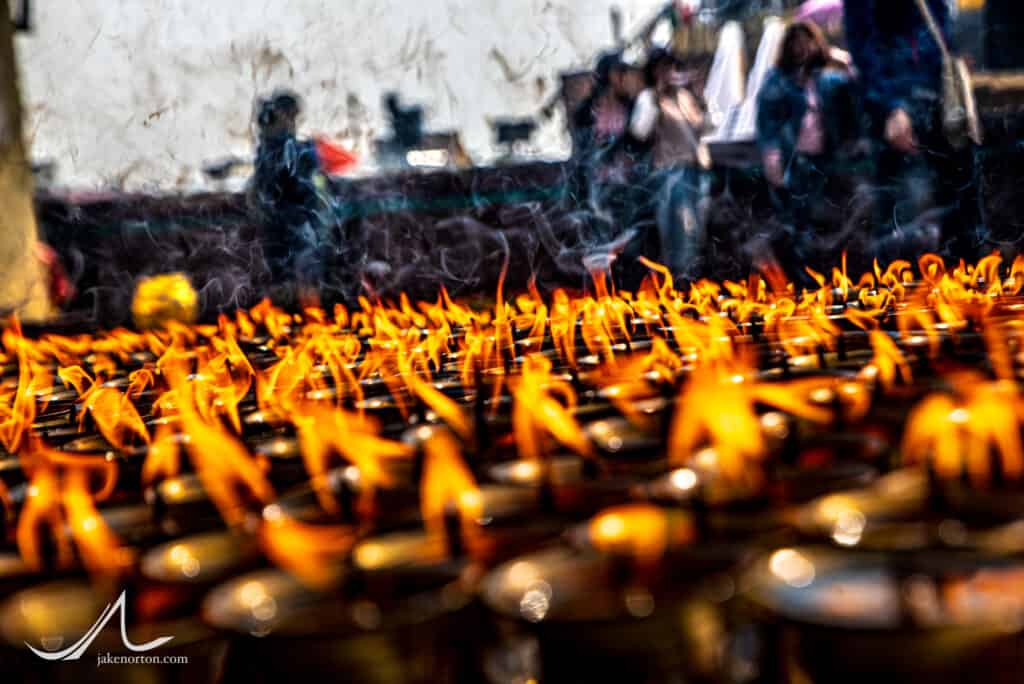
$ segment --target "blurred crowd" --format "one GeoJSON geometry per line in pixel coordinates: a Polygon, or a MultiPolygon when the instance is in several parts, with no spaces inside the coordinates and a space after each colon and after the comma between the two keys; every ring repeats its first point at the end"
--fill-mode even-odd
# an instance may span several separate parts
{"type": "MultiPolygon", "coordinates": [[[[766,233],[759,259],[772,259],[797,278],[820,258],[832,259],[845,245],[855,243],[868,256],[891,259],[932,250],[970,258],[973,246],[972,149],[964,140],[951,137],[943,121],[944,80],[949,63],[950,13],[946,0],[845,0],[841,36],[845,50],[831,44],[822,29],[810,20],[792,21],[785,30],[773,68],[756,94],[756,122],[759,169],[771,201],[776,228],[766,233]]],[[[602,55],[596,66],[595,89],[573,114],[575,175],[574,200],[588,206],[613,233],[629,227],[636,233],[624,257],[640,252],[669,266],[677,279],[692,279],[704,274],[711,181],[718,164],[704,142],[711,125],[699,91],[698,70],[664,49],[653,49],[642,66],[626,63],[618,52],[602,55]]]]}
{"type": "MultiPolygon", "coordinates": [[[[760,181],[771,211],[767,219],[756,218],[730,239],[743,244],[751,266],[778,264],[796,281],[807,278],[806,266],[820,270],[834,264],[843,250],[884,262],[932,251],[968,258],[977,256],[972,147],[949,130],[950,12],[946,0],[845,0],[837,46],[813,20],[793,20],[776,37],[774,66],[749,97],[756,106],[756,160],[747,170],[760,181]]],[[[667,265],[680,283],[708,274],[709,214],[721,165],[706,141],[715,130],[702,97],[705,66],[682,59],[678,43],[669,48],[651,48],[641,64],[627,62],[619,51],[602,55],[596,65],[590,95],[569,113],[574,148],[570,202],[574,209],[584,208],[592,219],[595,251],[608,244],[621,269],[638,268],[640,255],[667,265]]],[[[334,209],[323,169],[325,150],[320,142],[296,137],[300,103],[296,95],[282,91],[257,103],[258,150],[249,199],[267,227],[264,249],[276,282],[290,281],[312,293],[323,278],[325,237],[334,209]]]]}

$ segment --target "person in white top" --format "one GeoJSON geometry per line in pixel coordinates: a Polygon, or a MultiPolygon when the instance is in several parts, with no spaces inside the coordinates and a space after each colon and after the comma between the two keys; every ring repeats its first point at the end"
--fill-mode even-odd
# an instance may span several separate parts
{"type": "Polygon", "coordinates": [[[706,115],[699,101],[688,88],[689,78],[673,55],[663,50],[656,50],[650,56],[647,69],[649,87],[638,96],[630,123],[630,133],[635,139],[649,142],[654,185],[656,193],[656,214],[661,250],[660,260],[680,279],[692,279],[700,273],[705,238],[704,217],[709,180],[706,170],[710,168],[711,162],[707,149],[700,140],[706,124],[706,115]]]}

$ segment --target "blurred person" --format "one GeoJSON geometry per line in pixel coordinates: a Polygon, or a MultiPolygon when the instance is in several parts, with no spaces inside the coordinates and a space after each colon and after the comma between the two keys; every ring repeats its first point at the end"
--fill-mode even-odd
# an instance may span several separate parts
{"type": "Polygon", "coordinates": [[[670,268],[674,276],[683,279],[693,279],[700,271],[705,239],[704,217],[708,192],[710,160],[707,149],[699,140],[706,127],[706,114],[699,100],[689,89],[690,78],[673,55],[667,51],[658,49],[650,55],[646,71],[649,87],[638,96],[630,124],[630,132],[636,139],[651,144],[650,161],[653,171],[650,182],[656,198],[656,219],[662,263],[670,268]]]}
{"type": "MultiPolygon", "coordinates": [[[[579,199],[587,203],[607,223],[629,226],[632,221],[631,209],[636,205],[633,189],[636,180],[643,175],[647,147],[629,135],[629,124],[636,98],[644,86],[642,72],[623,61],[618,52],[603,55],[596,66],[594,91],[583,101],[574,114],[575,144],[578,169],[579,199]]],[[[604,231],[603,239],[611,239],[610,231],[604,231]]]]}
{"type": "Polygon", "coordinates": [[[778,253],[790,273],[800,273],[823,243],[821,232],[835,232],[844,222],[845,202],[849,199],[850,161],[856,158],[856,146],[861,137],[855,87],[849,67],[844,63],[841,51],[832,51],[819,27],[811,21],[798,21],[791,24],[784,35],[777,61],[758,94],[757,133],[764,174],[772,189],[773,199],[779,211],[783,230],[777,241],[778,253]]]}
{"type": "MultiPolygon", "coordinates": [[[[941,100],[943,75],[943,54],[916,0],[844,0],[844,20],[848,46],[860,75],[874,138],[880,142],[877,158],[880,217],[879,234],[880,244],[894,245],[891,238],[914,230],[938,233],[938,227],[921,224],[940,206],[945,217],[945,236],[954,254],[971,258],[973,249],[970,231],[975,222],[972,194],[972,150],[956,151],[943,133],[941,100]]],[[[947,0],[925,0],[947,44],[951,45],[951,17],[947,0]]],[[[899,254],[892,251],[879,255],[892,258],[899,254]]]]}
{"type": "Polygon", "coordinates": [[[330,206],[327,190],[327,178],[322,174],[317,142],[313,140],[300,140],[297,136],[297,123],[301,110],[301,101],[295,93],[279,90],[268,98],[258,100],[256,116],[258,140],[254,174],[249,189],[249,202],[259,215],[264,226],[263,246],[274,284],[293,282],[300,284],[300,297],[307,297],[321,280],[323,263],[321,251],[324,244],[328,213],[330,206]]]}
{"type": "MultiPolygon", "coordinates": [[[[929,133],[934,124],[930,115],[937,104],[941,89],[942,56],[939,48],[914,0],[845,0],[844,17],[848,45],[855,63],[862,74],[865,96],[869,112],[883,127],[885,141],[898,151],[909,154],[919,153],[920,139],[929,133]]],[[[948,6],[946,0],[926,0],[948,41],[951,37],[948,6]]]]}
{"type": "Polygon", "coordinates": [[[644,86],[643,76],[640,71],[623,61],[621,54],[614,52],[603,55],[598,61],[594,77],[594,87],[590,96],[580,104],[574,115],[575,128],[579,136],[579,148],[581,155],[596,163],[598,176],[610,178],[624,178],[633,159],[629,156],[628,123],[636,97],[644,86]]]}

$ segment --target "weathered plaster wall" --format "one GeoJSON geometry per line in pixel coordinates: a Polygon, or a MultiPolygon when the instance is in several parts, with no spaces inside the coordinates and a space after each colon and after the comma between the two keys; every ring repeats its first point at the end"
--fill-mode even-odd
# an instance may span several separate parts
{"type": "MultiPolygon", "coordinates": [[[[26,130],[36,159],[56,159],[61,184],[84,188],[117,186],[171,191],[198,187],[202,162],[234,154],[249,154],[252,97],[286,84],[302,92],[308,102],[304,128],[345,140],[367,156],[371,139],[382,132],[381,96],[391,88],[426,105],[429,128],[459,128],[470,153],[480,161],[493,155],[487,118],[499,115],[527,115],[535,112],[557,87],[557,70],[586,64],[610,39],[608,7],[618,3],[630,28],[649,16],[664,0],[421,0],[36,0],[36,33],[17,39],[28,115],[26,130]]],[[[556,121],[538,135],[539,152],[550,157],[564,154],[567,143],[556,121]]]]}

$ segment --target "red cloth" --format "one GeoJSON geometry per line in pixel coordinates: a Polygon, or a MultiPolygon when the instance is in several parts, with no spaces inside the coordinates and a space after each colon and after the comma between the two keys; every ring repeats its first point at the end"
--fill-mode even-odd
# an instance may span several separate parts
{"type": "Polygon", "coordinates": [[[37,242],[35,248],[36,257],[42,265],[47,276],[51,301],[57,306],[61,306],[68,302],[75,294],[75,289],[69,278],[57,253],[52,247],[42,242],[37,242]]]}
{"type": "Polygon", "coordinates": [[[688,26],[692,24],[695,16],[693,6],[681,0],[676,0],[675,5],[676,16],[678,21],[684,25],[688,26]]]}
{"type": "Polygon", "coordinates": [[[316,137],[315,139],[317,153],[320,160],[321,170],[328,175],[340,175],[356,166],[358,159],[354,153],[322,137],[316,137]]]}

